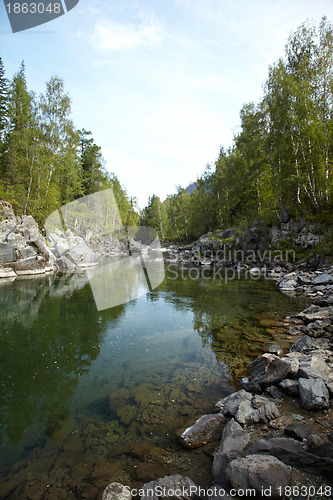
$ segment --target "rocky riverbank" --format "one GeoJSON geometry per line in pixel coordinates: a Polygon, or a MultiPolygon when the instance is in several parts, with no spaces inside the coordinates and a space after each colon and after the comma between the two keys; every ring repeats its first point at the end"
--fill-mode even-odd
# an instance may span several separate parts
{"type": "MultiPolygon", "coordinates": [[[[295,337],[295,341],[286,354],[279,345],[272,345],[269,352],[252,361],[249,366],[249,377],[241,379],[243,389],[233,393],[216,403],[216,413],[204,415],[177,434],[181,443],[189,449],[204,447],[212,457],[213,484],[205,489],[199,489],[190,478],[179,476],[169,476],[143,484],[140,494],[141,499],[161,497],[157,492],[167,486],[171,493],[162,495],[163,499],[172,496],[171,491],[179,488],[178,498],[240,498],[248,495],[269,498],[331,498],[333,491],[332,475],[333,465],[333,266],[314,271],[299,270],[276,277],[277,284],[282,291],[307,294],[313,302],[308,308],[287,319],[290,326],[285,333],[288,337],[295,337]]],[[[103,500],[129,500],[131,494],[121,485],[112,482],[104,491],[103,500]]]]}
{"type": "Polygon", "coordinates": [[[14,279],[20,276],[37,275],[58,271],[79,272],[83,269],[99,265],[99,256],[126,255],[126,248],[118,240],[105,237],[96,238],[91,234],[87,235],[86,240],[80,236],[73,234],[70,230],[64,231],[54,231],[45,238],[32,216],[16,216],[12,207],[9,203],[0,200],[0,278],[10,278],[14,279]]]}
{"type": "Polygon", "coordinates": [[[209,232],[203,235],[195,242],[186,246],[176,245],[168,245],[164,250],[165,262],[192,265],[205,266],[238,267],[245,271],[255,267],[269,271],[281,266],[280,271],[284,274],[292,269],[302,256],[308,255],[308,264],[315,269],[323,259],[316,254],[316,249],[332,231],[332,227],[307,222],[303,219],[299,220],[289,219],[288,213],[281,213],[280,225],[269,225],[261,221],[255,221],[249,228],[234,228],[221,231],[209,232]]]}

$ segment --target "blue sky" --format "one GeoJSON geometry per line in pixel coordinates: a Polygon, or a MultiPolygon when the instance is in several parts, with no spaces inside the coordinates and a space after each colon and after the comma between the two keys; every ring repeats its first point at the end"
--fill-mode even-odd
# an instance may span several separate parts
{"type": "Polygon", "coordinates": [[[18,70],[21,60],[25,61],[29,88],[38,93],[42,92],[51,75],[56,74],[63,78],[66,90],[72,98],[72,116],[76,127],[91,130],[96,143],[101,146],[108,170],[114,171],[131,196],[137,196],[141,209],[146,203],[149,195],[156,194],[163,199],[174,192],[176,185],[186,186],[205,170],[205,164],[215,162],[220,146],[229,147],[239,125],[239,111],[244,103],[260,100],[269,65],[282,56],[288,36],[306,19],[318,21],[325,15],[333,22],[333,0],[93,0],[80,0],[79,4],[65,15],[42,26],[15,34],[11,32],[4,5],[0,3],[0,52],[9,78],[18,70]]]}

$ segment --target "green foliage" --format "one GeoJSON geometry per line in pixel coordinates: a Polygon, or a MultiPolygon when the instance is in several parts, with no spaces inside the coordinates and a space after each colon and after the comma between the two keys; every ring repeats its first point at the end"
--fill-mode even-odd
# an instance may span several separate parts
{"type": "Polygon", "coordinates": [[[135,225],[139,222],[135,199],[128,196],[115,174],[109,174],[105,169],[101,148],[95,144],[90,132],[84,130],[76,130],[71,119],[71,101],[69,95],[65,92],[63,80],[57,76],[52,76],[46,84],[45,92],[38,98],[35,94],[29,91],[27,86],[24,63],[9,83],[5,80],[3,64],[0,57],[0,197],[13,204],[17,214],[32,214],[39,223],[43,224],[48,215],[59,207],[80,197],[103,189],[112,188],[117,202],[124,226],[135,225]]]}
{"type": "Polygon", "coordinates": [[[333,149],[333,27],[324,17],[318,26],[304,23],[290,36],[285,49],[285,57],[269,67],[263,98],[258,104],[253,103],[245,104],[240,112],[241,130],[234,138],[234,146],[225,152],[221,147],[214,171],[210,165],[196,183],[196,188],[186,202],[186,232],[184,226],[182,191],[168,197],[165,202],[170,224],[168,237],[181,239],[196,238],[209,231],[236,226],[248,226],[256,219],[267,221],[272,224],[278,222],[281,209],[288,209],[290,216],[319,220],[324,219],[332,224],[333,194],[333,178],[332,173],[333,149]]]}

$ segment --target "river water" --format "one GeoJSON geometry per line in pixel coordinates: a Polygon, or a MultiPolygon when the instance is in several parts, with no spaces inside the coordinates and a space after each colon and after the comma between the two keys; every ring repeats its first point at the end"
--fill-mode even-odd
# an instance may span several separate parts
{"type": "Polygon", "coordinates": [[[266,350],[280,332],[279,320],[303,308],[304,301],[283,295],[272,281],[241,278],[229,281],[207,274],[191,273],[189,269],[168,266],[165,280],[156,290],[126,304],[102,311],[97,310],[86,274],[46,276],[0,282],[0,477],[0,498],[98,498],[107,482],[118,481],[133,487],[153,478],[178,472],[191,477],[197,484],[204,485],[209,481],[210,457],[202,451],[182,449],[174,432],[202,413],[214,411],[214,402],[240,387],[239,378],[246,375],[246,366],[252,359],[266,350]]]}

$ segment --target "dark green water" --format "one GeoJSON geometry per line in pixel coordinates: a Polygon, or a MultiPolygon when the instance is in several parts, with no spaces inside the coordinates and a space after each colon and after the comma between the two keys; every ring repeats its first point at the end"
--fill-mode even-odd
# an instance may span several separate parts
{"type": "Polygon", "coordinates": [[[118,480],[130,484],[141,484],[149,473],[149,462],[158,472],[199,474],[195,459],[178,445],[174,435],[176,429],[186,425],[188,419],[213,410],[214,402],[240,386],[235,378],[244,375],[247,363],[275,341],[268,320],[278,320],[301,309],[305,303],[282,294],[272,281],[233,280],[226,283],[220,279],[191,279],[186,268],[176,274],[174,267],[158,289],[136,300],[109,310],[97,312],[89,283],[84,274],[20,279],[0,282],[0,461],[1,475],[0,498],[91,498],[100,493],[107,482],[118,480]],[[143,443],[156,446],[153,456],[132,448],[143,443]]]}

